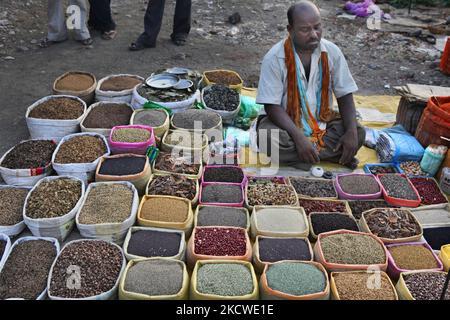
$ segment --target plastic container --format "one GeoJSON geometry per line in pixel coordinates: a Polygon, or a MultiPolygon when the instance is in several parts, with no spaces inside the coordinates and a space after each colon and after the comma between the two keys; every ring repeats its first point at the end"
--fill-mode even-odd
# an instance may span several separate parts
{"type": "MultiPolygon", "coordinates": [[[[398,238],[394,239],[388,238],[378,237],[383,243],[388,244],[406,243],[419,241],[423,235],[423,227],[417,219],[410,210],[403,208],[397,209],[399,208],[388,208],[385,210],[389,210],[398,211],[396,210],[406,211],[408,215],[410,215],[420,228],[420,234],[412,236],[403,238],[398,238]]],[[[376,208],[363,212],[361,219],[359,221],[361,231],[373,234],[372,230],[368,227],[367,221],[365,217],[366,215],[379,210],[376,208]]]]}
{"type": "Polygon", "coordinates": [[[233,261],[238,260],[251,262],[252,258],[252,248],[249,237],[245,229],[241,228],[229,227],[216,227],[212,226],[212,227],[195,227],[187,244],[187,253],[186,251],[187,259],[187,263],[188,267],[193,268],[195,264],[198,260],[231,260],[233,261]],[[195,252],[195,238],[196,232],[200,229],[235,229],[244,231],[246,242],[246,250],[244,255],[238,256],[220,256],[200,254],[195,252]]]}
{"type": "Polygon", "coordinates": [[[400,175],[401,174],[406,175],[408,177],[431,177],[431,175],[426,173],[425,171],[423,175],[419,175],[407,174],[405,172],[400,166],[403,162],[400,162],[396,164],[396,168],[400,175]]]}
{"type": "Polygon", "coordinates": [[[119,289],[119,300],[188,300],[189,292],[189,275],[186,266],[184,262],[172,259],[166,258],[150,258],[148,259],[136,259],[129,261],[120,280],[119,289]],[[125,290],[125,283],[128,272],[131,267],[138,263],[144,261],[173,261],[181,265],[183,269],[183,279],[181,288],[179,292],[173,295],[164,295],[152,296],[144,294],[134,292],[130,292],[125,290]]]}
{"type": "Polygon", "coordinates": [[[315,260],[323,265],[327,271],[332,272],[340,272],[362,270],[366,270],[370,269],[375,268],[380,271],[386,271],[388,263],[388,256],[387,251],[382,241],[377,237],[372,234],[368,233],[358,232],[346,230],[337,230],[326,233],[323,233],[319,235],[314,247],[314,256],[315,260]],[[335,235],[337,234],[350,234],[370,236],[378,242],[385,253],[385,260],[383,263],[371,265],[353,264],[347,264],[333,263],[326,261],[321,246],[321,240],[328,236],[335,235]]]}
{"type": "Polygon", "coordinates": [[[433,176],[437,173],[445,157],[448,150],[446,146],[433,145],[429,145],[425,150],[424,155],[420,163],[422,170],[428,173],[433,176]]]}
{"type": "Polygon", "coordinates": [[[201,260],[197,261],[193,270],[192,275],[190,287],[190,299],[193,300],[259,300],[259,291],[257,278],[253,267],[251,263],[247,261],[216,260],[201,260]],[[219,264],[239,264],[245,266],[250,272],[252,277],[253,287],[253,291],[249,294],[241,296],[223,296],[211,294],[202,293],[198,291],[197,285],[198,271],[203,265],[210,264],[219,264]]]}
{"type": "Polygon", "coordinates": [[[411,187],[415,193],[417,198],[417,200],[410,200],[398,198],[393,197],[389,196],[380,179],[383,175],[377,175],[380,181],[381,186],[384,199],[390,204],[402,207],[418,207],[420,204],[420,197],[417,191],[406,175],[402,174],[396,174],[403,177],[408,180],[408,182],[411,187]]]}
{"type": "Polygon", "coordinates": [[[28,194],[26,198],[23,210],[23,214],[24,222],[33,235],[37,237],[48,237],[55,238],[62,243],[69,235],[75,225],[75,218],[77,213],[80,208],[84,198],[85,190],[85,186],[82,180],[67,176],[56,176],[44,178],[38,182],[28,194]],[[68,179],[80,182],[81,195],[74,207],[68,212],[62,216],[51,218],[39,218],[37,219],[27,216],[27,206],[29,199],[33,193],[40,184],[48,181],[57,180],[68,179]]]}
{"type": "Polygon", "coordinates": [[[52,95],[40,99],[31,105],[27,110],[25,116],[28,129],[32,139],[44,139],[53,140],[59,142],[64,136],[81,131],[80,130],[80,124],[86,113],[87,108],[85,102],[78,97],[65,95],[52,95]],[[74,100],[80,103],[83,108],[83,112],[80,117],[73,119],[50,119],[34,118],[30,117],[31,111],[43,103],[56,98],[66,98],[74,100]]]}
{"type": "Polygon", "coordinates": [[[182,261],[185,260],[186,245],[185,234],[184,232],[177,230],[159,228],[141,227],[131,227],[128,231],[127,235],[124,242],[123,248],[125,256],[128,261],[135,259],[142,259],[155,258],[153,257],[146,257],[134,255],[128,252],[128,247],[132,234],[138,231],[154,231],[168,233],[175,233],[180,235],[180,240],[179,249],[178,253],[174,256],[168,257],[160,257],[163,258],[169,258],[182,261]]]}
{"type": "Polygon", "coordinates": [[[3,254],[0,257],[0,273],[8,257],[10,248],[11,248],[11,242],[9,236],[3,233],[0,233],[0,239],[1,241],[5,241],[6,243],[3,254]]]}
{"type": "Polygon", "coordinates": [[[244,172],[241,167],[232,165],[206,165],[204,168],[201,180],[202,185],[204,184],[213,183],[217,183],[236,184],[240,185],[244,188],[247,182],[247,178],[244,172]],[[231,183],[233,182],[229,182],[209,181],[205,181],[204,178],[206,171],[215,169],[216,168],[230,168],[238,169],[242,172],[243,176],[241,182],[231,183]]]}
{"type": "MultiPolygon", "coordinates": [[[[421,202],[419,209],[420,208],[426,208],[430,209],[437,208],[446,208],[449,202],[448,201],[447,197],[443,192],[439,184],[434,178],[424,177],[415,177],[410,179],[423,179],[435,181],[434,182],[439,192],[446,201],[446,202],[435,204],[428,205],[421,202]]],[[[418,191],[420,197],[420,193],[419,189],[416,188],[417,192],[418,191]]]]}
{"type": "Polygon", "coordinates": [[[446,195],[450,195],[450,168],[446,167],[444,168],[443,168],[440,180],[440,185],[441,189],[446,195]]]}
{"type": "Polygon", "coordinates": [[[150,145],[155,146],[156,143],[152,128],[148,126],[136,125],[129,125],[127,126],[116,126],[112,128],[108,141],[110,146],[112,154],[120,154],[129,153],[136,154],[145,155],[147,150],[150,145]],[[147,141],[141,142],[132,143],[116,141],[113,141],[113,137],[114,131],[118,130],[120,129],[143,129],[150,132],[150,137],[147,141]]]}
{"type": "MultiPolygon", "coordinates": [[[[165,114],[166,118],[164,122],[161,126],[156,127],[152,127],[155,137],[155,139],[161,139],[164,135],[169,129],[170,125],[170,117],[167,111],[163,109],[159,109],[157,110],[165,114]]],[[[131,125],[146,125],[141,123],[137,123],[135,119],[137,114],[141,113],[145,113],[147,111],[154,111],[156,110],[148,109],[140,109],[134,111],[131,117],[130,122],[131,125]]]]}
{"type": "Polygon", "coordinates": [[[339,196],[339,199],[354,200],[369,200],[381,198],[382,194],[382,189],[380,184],[375,175],[371,174],[362,174],[353,173],[349,174],[344,174],[338,175],[334,181],[334,184],[339,196]],[[347,176],[365,176],[372,177],[377,183],[379,187],[379,192],[371,194],[354,194],[346,193],[342,188],[339,182],[340,177],[345,177],[347,176]]]}
{"type": "MultiPolygon", "coordinates": [[[[111,300],[116,298],[120,280],[124,272],[126,265],[126,261],[121,247],[114,243],[105,241],[104,240],[94,239],[86,240],[88,239],[82,239],[78,240],[75,240],[67,243],[62,249],[60,253],[54,262],[51,268],[48,279],[48,297],[52,300],[70,300],[74,301],[76,300],[80,301],[89,300],[111,300]],[[89,241],[91,242],[96,241],[107,242],[109,245],[117,247],[120,251],[122,256],[122,265],[121,270],[118,276],[114,286],[109,290],[100,294],[88,297],[82,298],[68,298],[56,296],[51,293],[50,289],[51,287],[53,271],[58,259],[63,251],[69,246],[77,242],[81,242],[82,241],[89,241]]],[[[82,281],[83,269],[80,269],[81,272],[80,277],[82,281]]]]}
{"type": "Polygon", "coordinates": [[[294,263],[299,263],[306,264],[314,266],[321,271],[325,279],[326,283],[325,289],[323,291],[312,294],[297,296],[278,291],[270,288],[268,283],[266,274],[270,267],[279,264],[283,264],[287,261],[280,261],[275,263],[266,265],[260,280],[260,284],[261,300],[281,300],[279,299],[287,300],[329,300],[330,296],[330,285],[327,272],[322,265],[316,262],[300,261],[289,261],[287,262],[294,263]]]}
{"type": "Polygon", "coordinates": [[[439,258],[434,252],[430,246],[425,242],[407,242],[409,243],[393,244],[387,245],[386,247],[388,254],[388,265],[387,272],[391,279],[398,280],[400,276],[400,273],[405,272],[412,271],[414,270],[410,270],[402,269],[397,266],[393,257],[389,250],[391,248],[401,246],[420,246],[424,247],[430,251],[434,258],[438,266],[437,268],[430,269],[416,270],[413,271],[443,271],[443,265],[439,258]]]}
{"type": "MultiPolygon", "coordinates": [[[[395,288],[398,294],[400,300],[416,300],[412,295],[405,282],[404,276],[416,273],[431,272],[429,271],[411,271],[409,272],[402,272],[398,281],[395,288]]],[[[446,277],[447,273],[440,271],[433,271],[436,272],[441,273],[445,275],[446,277]]]]}
{"type": "MultiPolygon", "coordinates": [[[[198,227],[204,227],[199,225],[198,224],[198,218],[200,209],[205,207],[214,208],[223,208],[223,206],[203,205],[198,205],[195,210],[194,215],[194,227],[200,226],[198,227]]],[[[248,210],[245,208],[240,208],[232,207],[232,208],[243,212],[244,213],[245,213],[247,221],[246,230],[248,233],[250,230],[250,216],[248,210]]],[[[227,227],[229,226],[219,225],[222,227],[227,227]]]]}
{"type": "Polygon", "coordinates": [[[363,168],[364,172],[370,174],[376,174],[371,171],[371,169],[374,167],[391,167],[395,172],[396,173],[401,173],[398,168],[396,163],[376,163],[374,164],[365,164],[363,168]]]}
{"type": "Polygon", "coordinates": [[[215,112],[221,116],[222,118],[223,123],[228,124],[232,124],[233,120],[238,116],[240,109],[241,105],[240,98],[239,96],[239,102],[238,106],[235,110],[231,111],[219,110],[214,109],[208,106],[204,99],[205,94],[213,87],[210,85],[202,89],[202,94],[201,96],[203,105],[204,105],[206,110],[209,110],[215,112]]]}
{"type": "MultiPolygon", "coordinates": [[[[331,197],[320,197],[320,199],[324,199],[337,200],[338,198],[338,194],[335,185],[335,183],[331,180],[319,178],[307,177],[289,177],[287,181],[287,184],[294,186],[293,181],[297,179],[312,181],[325,181],[332,182],[334,192],[335,196],[331,197]]],[[[303,198],[314,199],[318,197],[313,197],[299,193],[296,189],[297,196],[303,198]]]]}
{"type": "MultiPolygon", "coordinates": [[[[0,233],[4,234],[10,237],[14,237],[18,235],[24,230],[26,226],[24,220],[23,222],[23,218],[21,221],[14,225],[6,226],[0,226],[0,233]]],[[[25,189],[29,191],[33,188],[31,187],[19,187],[4,185],[0,185],[0,189],[7,189],[11,188],[16,189],[25,189]]],[[[26,197],[24,200],[24,205],[25,203],[26,197]]]]}
{"type": "Polygon", "coordinates": [[[84,101],[89,105],[94,101],[95,94],[95,90],[97,86],[97,81],[95,75],[91,73],[79,71],[69,71],[60,76],[54,81],[52,89],[53,90],[53,94],[58,95],[69,95],[78,97],[84,101]],[[56,89],[57,82],[65,77],[72,74],[77,74],[86,75],[90,77],[93,81],[93,83],[90,87],[85,90],[81,91],[76,91],[60,90],[56,89]]]}
{"type": "Polygon", "coordinates": [[[450,266],[450,244],[448,245],[446,245],[442,246],[439,255],[439,257],[443,263],[444,271],[449,272],[450,266]]]}
{"type": "MultiPolygon", "coordinates": [[[[7,151],[0,159],[0,175],[7,185],[18,186],[33,186],[41,179],[52,174],[53,172],[52,162],[50,162],[43,167],[27,169],[12,169],[1,166],[6,157],[15,147],[15,146],[7,151]]],[[[33,140],[41,140],[39,139],[30,139],[33,140]]],[[[24,142],[29,140],[25,140],[24,142]]]]}
{"type": "Polygon", "coordinates": [[[235,85],[227,85],[229,88],[237,90],[240,94],[242,87],[243,89],[243,81],[239,74],[237,72],[229,70],[222,69],[219,69],[215,70],[209,70],[204,72],[203,75],[203,81],[206,86],[208,86],[212,84],[216,84],[216,83],[211,81],[208,77],[209,72],[210,73],[217,72],[225,72],[230,73],[236,76],[240,79],[240,83],[235,85]]]}
{"type": "Polygon", "coordinates": [[[95,90],[95,95],[96,101],[120,102],[131,103],[133,91],[134,88],[117,91],[106,91],[101,89],[103,83],[108,80],[119,77],[124,77],[133,78],[144,82],[144,78],[136,75],[126,74],[117,74],[115,75],[111,75],[103,78],[99,81],[95,90]]]}
{"type": "Polygon", "coordinates": [[[235,186],[240,184],[224,183],[202,183],[200,189],[199,204],[204,205],[222,206],[233,207],[243,207],[244,205],[244,200],[245,196],[243,188],[241,184],[240,186],[242,193],[242,199],[240,202],[236,203],[228,203],[210,202],[206,202],[202,200],[203,189],[207,186],[210,185],[228,185],[235,186]]]}

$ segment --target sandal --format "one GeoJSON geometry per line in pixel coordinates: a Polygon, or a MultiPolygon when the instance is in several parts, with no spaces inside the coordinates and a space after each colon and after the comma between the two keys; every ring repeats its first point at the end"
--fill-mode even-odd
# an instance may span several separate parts
{"type": "Polygon", "coordinates": [[[92,38],[88,38],[83,40],[78,40],[81,44],[85,46],[89,46],[93,44],[93,40],[92,38]]]}
{"type": "Polygon", "coordinates": [[[58,43],[55,41],[49,40],[48,38],[44,38],[39,44],[40,47],[43,48],[47,48],[52,45],[58,43]]]}
{"type": "Polygon", "coordinates": [[[184,46],[186,43],[187,36],[183,35],[177,35],[173,37],[172,36],[172,41],[175,45],[180,46],[184,46]]]}
{"type": "Polygon", "coordinates": [[[134,42],[130,44],[129,49],[131,51],[139,51],[148,48],[153,48],[156,46],[154,45],[149,46],[144,44],[140,42],[134,42]]]}
{"type": "Polygon", "coordinates": [[[115,30],[109,30],[111,31],[106,31],[102,33],[101,37],[103,38],[101,39],[108,40],[112,40],[116,37],[117,33],[117,31],[115,30]]]}

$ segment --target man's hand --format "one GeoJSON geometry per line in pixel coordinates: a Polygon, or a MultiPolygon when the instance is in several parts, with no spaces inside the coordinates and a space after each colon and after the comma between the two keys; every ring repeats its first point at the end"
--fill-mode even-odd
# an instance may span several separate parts
{"type": "Polygon", "coordinates": [[[300,134],[294,137],[293,138],[293,139],[295,143],[298,156],[300,160],[300,162],[307,163],[318,163],[320,160],[318,151],[314,147],[311,143],[304,135],[300,134]]]}
{"type": "Polygon", "coordinates": [[[342,154],[342,155],[339,162],[341,165],[345,165],[351,162],[355,156],[358,150],[358,139],[357,132],[355,131],[349,130],[345,132],[345,133],[339,140],[338,144],[334,150],[335,152],[342,148],[343,149],[342,154]]]}

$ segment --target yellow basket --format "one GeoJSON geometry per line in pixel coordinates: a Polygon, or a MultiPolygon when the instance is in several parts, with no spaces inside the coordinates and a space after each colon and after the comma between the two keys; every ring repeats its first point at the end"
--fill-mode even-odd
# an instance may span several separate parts
{"type": "Polygon", "coordinates": [[[203,75],[203,80],[206,86],[213,84],[216,84],[213,82],[209,80],[211,79],[208,79],[208,75],[209,73],[218,72],[225,72],[233,74],[239,78],[240,79],[240,83],[235,85],[227,85],[228,88],[234,89],[240,93],[243,87],[243,81],[239,74],[237,72],[230,70],[220,69],[216,69],[218,70],[209,70],[204,72],[203,75]]]}

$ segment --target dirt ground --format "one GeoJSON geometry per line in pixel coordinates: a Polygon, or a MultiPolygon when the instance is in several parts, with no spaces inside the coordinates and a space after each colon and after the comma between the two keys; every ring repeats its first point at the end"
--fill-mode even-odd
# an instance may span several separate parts
{"type": "MultiPolygon", "coordinates": [[[[270,47],[286,35],[285,27],[287,23],[286,12],[292,0],[279,0],[275,2],[270,0],[193,0],[192,28],[188,44],[183,47],[178,47],[169,42],[175,1],[167,1],[162,30],[156,48],[132,53],[126,49],[143,29],[143,17],[146,5],[145,0],[113,0],[112,11],[118,27],[118,37],[112,41],[103,41],[98,34],[94,34],[94,44],[87,48],[74,41],[69,41],[41,50],[36,44],[46,35],[46,0],[0,0],[0,154],[21,140],[29,137],[24,117],[26,109],[32,102],[51,93],[51,87],[55,78],[69,70],[84,70],[94,73],[98,79],[113,73],[129,73],[147,76],[153,71],[162,67],[181,66],[201,70],[224,68],[238,71],[249,86],[257,86],[261,59],[270,47]],[[240,12],[242,22],[234,26],[225,21],[234,12],[240,12]]],[[[434,49],[430,45],[421,40],[392,33],[375,32],[367,29],[365,19],[347,20],[336,15],[341,12],[344,1],[332,0],[319,0],[318,3],[322,9],[324,37],[335,42],[342,50],[347,58],[351,70],[360,89],[359,94],[393,94],[392,86],[408,83],[417,83],[450,86],[450,79],[437,71],[438,57],[424,52],[417,52],[416,48],[434,49]]],[[[444,20],[450,13],[449,8],[419,9],[444,20]]]]}

